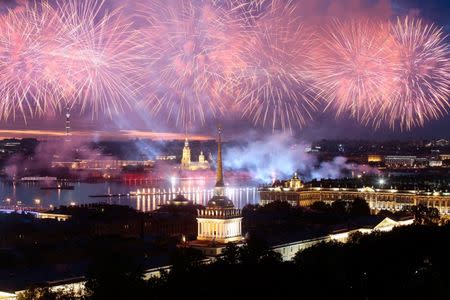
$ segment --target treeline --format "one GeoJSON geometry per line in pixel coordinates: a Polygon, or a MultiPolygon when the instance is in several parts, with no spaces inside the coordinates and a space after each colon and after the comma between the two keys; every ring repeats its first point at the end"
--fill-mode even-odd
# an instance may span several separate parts
{"type": "MultiPolygon", "coordinates": [[[[391,232],[366,235],[359,234],[353,235],[348,243],[322,243],[298,253],[292,262],[283,262],[279,254],[272,251],[264,241],[250,238],[244,246],[227,245],[224,255],[212,264],[200,264],[201,254],[189,248],[179,248],[172,257],[173,271],[164,274],[159,278],[144,280],[142,270],[139,265],[122,253],[109,249],[91,266],[86,287],[89,295],[85,299],[171,299],[177,297],[204,299],[208,298],[221,299],[281,299],[285,297],[297,299],[446,299],[450,293],[450,225],[443,226],[427,225],[418,225],[396,228],[391,232]]],[[[20,299],[71,299],[71,294],[40,297],[36,296],[39,290],[34,290],[34,294],[20,299]]]]}

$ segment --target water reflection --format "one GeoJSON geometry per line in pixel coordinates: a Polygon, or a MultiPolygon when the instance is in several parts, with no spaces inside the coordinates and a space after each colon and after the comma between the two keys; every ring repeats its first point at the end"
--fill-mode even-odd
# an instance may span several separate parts
{"type": "MultiPolygon", "coordinates": [[[[198,187],[189,187],[185,189],[163,189],[155,188],[139,189],[138,195],[131,197],[131,199],[135,199],[136,205],[135,204],[136,209],[146,212],[155,210],[161,205],[165,204],[180,194],[197,204],[206,205],[213,195],[213,189],[206,189],[198,187]]],[[[255,204],[259,203],[259,196],[256,187],[227,187],[225,191],[226,195],[231,199],[236,207],[241,208],[248,204],[255,204]]]]}
{"type": "MultiPolygon", "coordinates": [[[[30,208],[42,208],[46,209],[63,205],[67,205],[76,204],[76,205],[100,202],[104,202],[112,204],[128,205],[142,211],[151,211],[168,202],[180,194],[197,204],[205,205],[212,196],[213,192],[212,187],[205,187],[205,183],[181,182],[176,186],[169,183],[156,185],[152,187],[114,182],[96,183],[75,183],[75,190],[41,190],[39,184],[27,183],[20,183],[0,182],[0,207],[15,206],[20,206],[30,208]],[[121,197],[109,198],[95,198],[89,196],[93,195],[105,195],[107,194],[121,194],[121,197]],[[140,190],[142,194],[138,196],[125,196],[130,193],[140,190]],[[37,205],[35,199],[40,199],[37,205]]],[[[226,187],[226,195],[232,200],[236,207],[241,208],[248,204],[254,204],[259,203],[259,197],[256,187],[226,187]]]]}

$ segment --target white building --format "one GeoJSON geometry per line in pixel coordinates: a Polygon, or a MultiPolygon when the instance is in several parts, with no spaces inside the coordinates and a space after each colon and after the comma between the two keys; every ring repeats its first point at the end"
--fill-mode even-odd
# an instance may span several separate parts
{"type": "Polygon", "coordinates": [[[221,148],[221,130],[219,129],[218,149],[216,183],[214,189],[214,194],[206,206],[207,209],[199,210],[197,219],[198,225],[198,233],[196,241],[190,242],[191,247],[201,250],[206,256],[215,256],[221,254],[227,243],[234,242],[234,243],[244,241],[241,230],[242,224],[242,218],[240,209],[235,208],[233,203],[225,194],[225,189],[223,177],[222,157],[221,148]]]}

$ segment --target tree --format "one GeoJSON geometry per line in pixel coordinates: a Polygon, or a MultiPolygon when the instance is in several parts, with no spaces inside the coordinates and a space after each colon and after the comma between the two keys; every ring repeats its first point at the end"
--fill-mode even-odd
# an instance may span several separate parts
{"type": "Polygon", "coordinates": [[[414,215],[415,221],[416,224],[425,225],[429,225],[438,224],[440,220],[440,214],[438,210],[438,209],[421,204],[420,204],[416,206],[413,206],[409,208],[414,215]]]}
{"type": "Polygon", "coordinates": [[[270,249],[270,248],[266,242],[258,238],[253,237],[248,239],[246,244],[239,248],[239,255],[241,263],[245,265],[253,265],[261,263],[274,262],[281,262],[281,254],[277,253],[270,249]]]}
{"type": "Polygon", "coordinates": [[[97,254],[88,269],[86,287],[88,293],[91,299],[135,299],[142,294],[144,288],[143,271],[140,265],[135,258],[124,254],[118,251],[113,251],[109,250],[97,254]]]}
{"type": "Polygon", "coordinates": [[[363,216],[370,215],[370,208],[366,201],[364,199],[360,198],[355,198],[357,199],[354,199],[350,206],[349,213],[353,216],[363,216]]]}
{"type": "Polygon", "coordinates": [[[71,291],[54,291],[48,287],[32,287],[19,294],[18,295],[17,300],[73,300],[77,299],[77,295],[71,291]]]}
{"type": "Polygon", "coordinates": [[[329,211],[331,207],[323,201],[316,201],[311,206],[310,205],[311,209],[319,211],[329,211]]]}
{"type": "Polygon", "coordinates": [[[339,215],[343,215],[347,214],[347,204],[345,201],[341,200],[337,200],[332,203],[331,206],[333,212],[339,215]]]}
{"type": "Polygon", "coordinates": [[[235,264],[239,263],[240,259],[240,254],[239,250],[240,250],[235,243],[228,243],[226,247],[223,252],[223,255],[219,258],[219,262],[220,261],[227,264],[235,264]]]}
{"type": "Polygon", "coordinates": [[[177,248],[175,252],[171,255],[170,259],[172,266],[172,270],[170,273],[171,276],[175,276],[179,274],[183,274],[198,268],[201,264],[201,260],[205,258],[204,257],[201,251],[188,247],[180,247],[182,248],[177,248]]]}

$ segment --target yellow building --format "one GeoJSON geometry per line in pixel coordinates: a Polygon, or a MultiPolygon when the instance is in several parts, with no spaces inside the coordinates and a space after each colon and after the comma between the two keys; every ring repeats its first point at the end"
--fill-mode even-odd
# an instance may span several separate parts
{"type": "Polygon", "coordinates": [[[286,186],[285,187],[290,189],[293,190],[297,190],[303,187],[302,181],[299,178],[297,172],[295,172],[293,177],[289,180],[286,182],[286,186]]]}
{"type": "Polygon", "coordinates": [[[382,162],[383,159],[381,155],[371,154],[372,155],[368,155],[368,162],[371,163],[371,162],[373,163],[382,162]]]}
{"type": "Polygon", "coordinates": [[[413,190],[381,189],[376,189],[368,187],[360,188],[348,188],[332,187],[328,188],[318,187],[304,187],[297,190],[293,190],[288,188],[270,187],[259,190],[261,204],[264,205],[274,201],[285,201],[294,206],[309,206],[318,201],[322,201],[327,203],[331,203],[337,200],[353,200],[357,198],[362,198],[367,202],[371,210],[375,212],[382,210],[398,211],[403,209],[404,207],[422,204],[428,207],[437,208],[443,217],[450,217],[450,193],[446,192],[433,192],[413,190]]]}
{"type": "Polygon", "coordinates": [[[199,156],[198,161],[191,161],[191,148],[190,150],[188,139],[186,138],[184,147],[183,147],[181,163],[181,169],[184,170],[196,171],[197,170],[205,170],[210,169],[210,165],[209,163],[206,159],[202,151],[199,156]]]}

